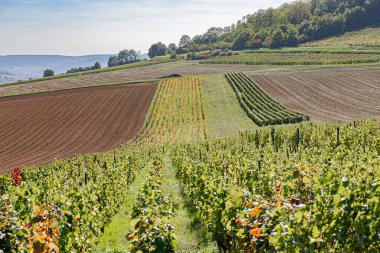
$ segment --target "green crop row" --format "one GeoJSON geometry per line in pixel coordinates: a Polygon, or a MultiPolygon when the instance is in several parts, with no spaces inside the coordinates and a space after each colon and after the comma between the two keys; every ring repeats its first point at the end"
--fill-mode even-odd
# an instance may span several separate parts
{"type": "Polygon", "coordinates": [[[299,113],[289,110],[274,100],[269,96],[257,85],[248,77],[242,73],[227,73],[225,76],[235,92],[241,106],[251,119],[259,126],[282,124],[295,123],[309,120],[308,116],[305,116],[299,113]]]}
{"type": "Polygon", "coordinates": [[[134,206],[133,205],[132,217],[134,220],[132,221],[133,231],[128,233],[128,240],[132,241],[130,252],[174,252],[174,239],[173,235],[174,227],[168,223],[168,219],[174,214],[176,207],[171,196],[166,195],[163,190],[162,183],[162,176],[163,166],[160,158],[155,160],[146,182],[141,189],[134,206]]]}
{"type": "Polygon", "coordinates": [[[151,151],[132,146],[127,149],[121,148],[109,153],[79,156],[66,161],[56,161],[50,165],[37,168],[14,169],[11,176],[7,174],[0,177],[0,248],[5,252],[91,252],[96,244],[99,236],[105,226],[116,212],[124,199],[129,185],[134,179],[137,173],[143,168],[150,158],[151,151]]]}
{"type": "Polygon", "coordinates": [[[378,121],[366,121],[353,125],[319,125],[311,123],[298,126],[286,126],[249,133],[242,133],[240,137],[180,145],[172,151],[172,158],[184,185],[184,192],[198,211],[198,216],[213,234],[223,252],[377,252],[380,248],[380,158],[380,129],[378,121]]]}
{"type": "Polygon", "coordinates": [[[380,63],[380,54],[363,54],[341,53],[337,54],[323,53],[324,54],[318,53],[253,53],[251,54],[242,54],[230,56],[213,58],[213,59],[202,61],[199,63],[206,64],[235,64],[258,65],[325,65],[348,64],[380,63]]]}

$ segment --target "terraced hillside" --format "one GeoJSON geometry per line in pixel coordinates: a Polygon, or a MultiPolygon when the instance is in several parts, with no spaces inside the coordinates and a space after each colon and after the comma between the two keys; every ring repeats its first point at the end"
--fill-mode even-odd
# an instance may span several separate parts
{"type": "Polygon", "coordinates": [[[359,119],[374,117],[380,117],[380,67],[361,67],[363,68],[329,69],[325,69],[297,72],[274,73],[267,75],[252,75],[251,78],[268,94],[283,105],[294,110],[298,111],[310,116],[312,120],[321,121],[353,121],[359,119]]]}
{"type": "Polygon", "coordinates": [[[14,167],[26,165],[36,165],[49,162],[56,158],[65,158],[80,153],[96,152],[109,150],[136,138],[156,89],[157,84],[140,84],[111,87],[99,87],[76,90],[59,91],[39,94],[18,96],[6,98],[0,98],[0,137],[1,141],[0,150],[0,173],[3,173],[14,167]]]}

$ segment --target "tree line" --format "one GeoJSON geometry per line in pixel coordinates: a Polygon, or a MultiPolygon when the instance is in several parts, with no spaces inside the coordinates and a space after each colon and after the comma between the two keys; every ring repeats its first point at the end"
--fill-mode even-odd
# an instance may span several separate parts
{"type": "Polygon", "coordinates": [[[297,1],[287,4],[285,4],[278,8],[271,8],[264,10],[260,10],[253,14],[245,16],[235,24],[225,27],[212,27],[205,33],[201,35],[197,35],[191,38],[187,35],[183,35],[180,40],[178,46],[172,43],[168,46],[160,42],[153,44],[149,50],[149,55],[151,58],[162,55],[171,54],[173,58],[178,54],[211,50],[220,50],[225,51],[264,48],[275,48],[296,46],[302,43],[318,40],[356,30],[369,26],[380,24],[380,0],[310,0],[306,1],[297,1]]]}
{"type": "Polygon", "coordinates": [[[119,52],[118,55],[110,56],[108,62],[108,67],[110,67],[128,64],[141,61],[143,60],[139,57],[139,52],[136,52],[138,51],[132,49],[128,50],[129,49],[124,49],[119,52]]]}
{"type": "Polygon", "coordinates": [[[97,62],[92,66],[85,67],[73,68],[71,69],[66,72],[66,74],[81,72],[86,71],[92,70],[101,69],[101,64],[98,62],[97,62]]]}

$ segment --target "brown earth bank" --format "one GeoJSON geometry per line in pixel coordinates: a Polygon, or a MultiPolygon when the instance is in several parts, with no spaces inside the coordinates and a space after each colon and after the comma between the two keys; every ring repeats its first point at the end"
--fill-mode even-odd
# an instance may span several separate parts
{"type": "Polygon", "coordinates": [[[278,68],[273,66],[222,65],[214,65],[198,64],[197,62],[183,61],[176,62],[166,63],[135,68],[85,75],[80,75],[72,77],[42,81],[10,86],[0,87],[0,97],[22,94],[29,93],[34,93],[43,91],[69,89],[72,88],[94,86],[140,80],[148,80],[155,79],[175,73],[183,76],[194,75],[215,74],[227,72],[242,71],[251,71],[278,68]]]}
{"type": "Polygon", "coordinates": [[[380,67],[353,67],[351,68],[330,68],[314,70],[282,73],[258,74],[251,77],[260,87],[276,100],[287,107],[310,116],[312,120],[325,122],[338,121],[344,121],[348,122],[360,119],[376,117],[380,117],[380,67]]]}
{"type": "Polygon", "coordinates": [[[106,151],[125,143],[137,136],[143,122],[146,113],[157,88],[157,84],[140,84],[134,85],[100,87],[52,92],[4,98],[0,98],[0,174],[4,173],[17,166],[32,165],[40,165],[51,161],[57,158],[66,158],[81,153],[106,151]]]}

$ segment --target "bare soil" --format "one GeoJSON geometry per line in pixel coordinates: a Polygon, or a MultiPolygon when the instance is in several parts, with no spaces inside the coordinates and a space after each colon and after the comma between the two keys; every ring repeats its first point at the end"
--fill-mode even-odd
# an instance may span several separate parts
{"type": "Polygon", "coordinates": [[[106,151],[126,143],[137,136],[149,106],[157,88],[157,84],[142,84],[138,85],[132,85],[101,87],[51,92],[29,95],[24,95],[5,98],[0,98],[0,174],[4,173],[17,166],[32,165],[40,165],[51,161],[57,158],[67,158],[79,153],[86,153],[106,151]]]}
{"type": "Polygon", "coordinates": [[[380,67],[361,67],[357,68],[342,68],[322,69],[298,72],[259,74],[250,77],[264,90],[276,100],[287,107],[310,116],[312,120],[325,122],[342,121],[348,122],[360,119],[380,117],[380,67]]]}
{"type": "Polygon", "coordinates": [[[161,77],[170,75],[175,73],[184,76],[213,74],[237,71],[251,71],[268,69],[272,69],[277,67],[271,66],[217,65],[198,64],[197,62],[185,61],[180,61],[176,62],[166,63],[134,68],[93,74],[83,75],[78,74],[78,76],[35,82],[3,87],[0,86],[0,97],[39,92],[46,91],[68,89],[82,87],[97,86],[107,84],[112,84],[140,80],[146,80],[157,79],[161,77]]]}

